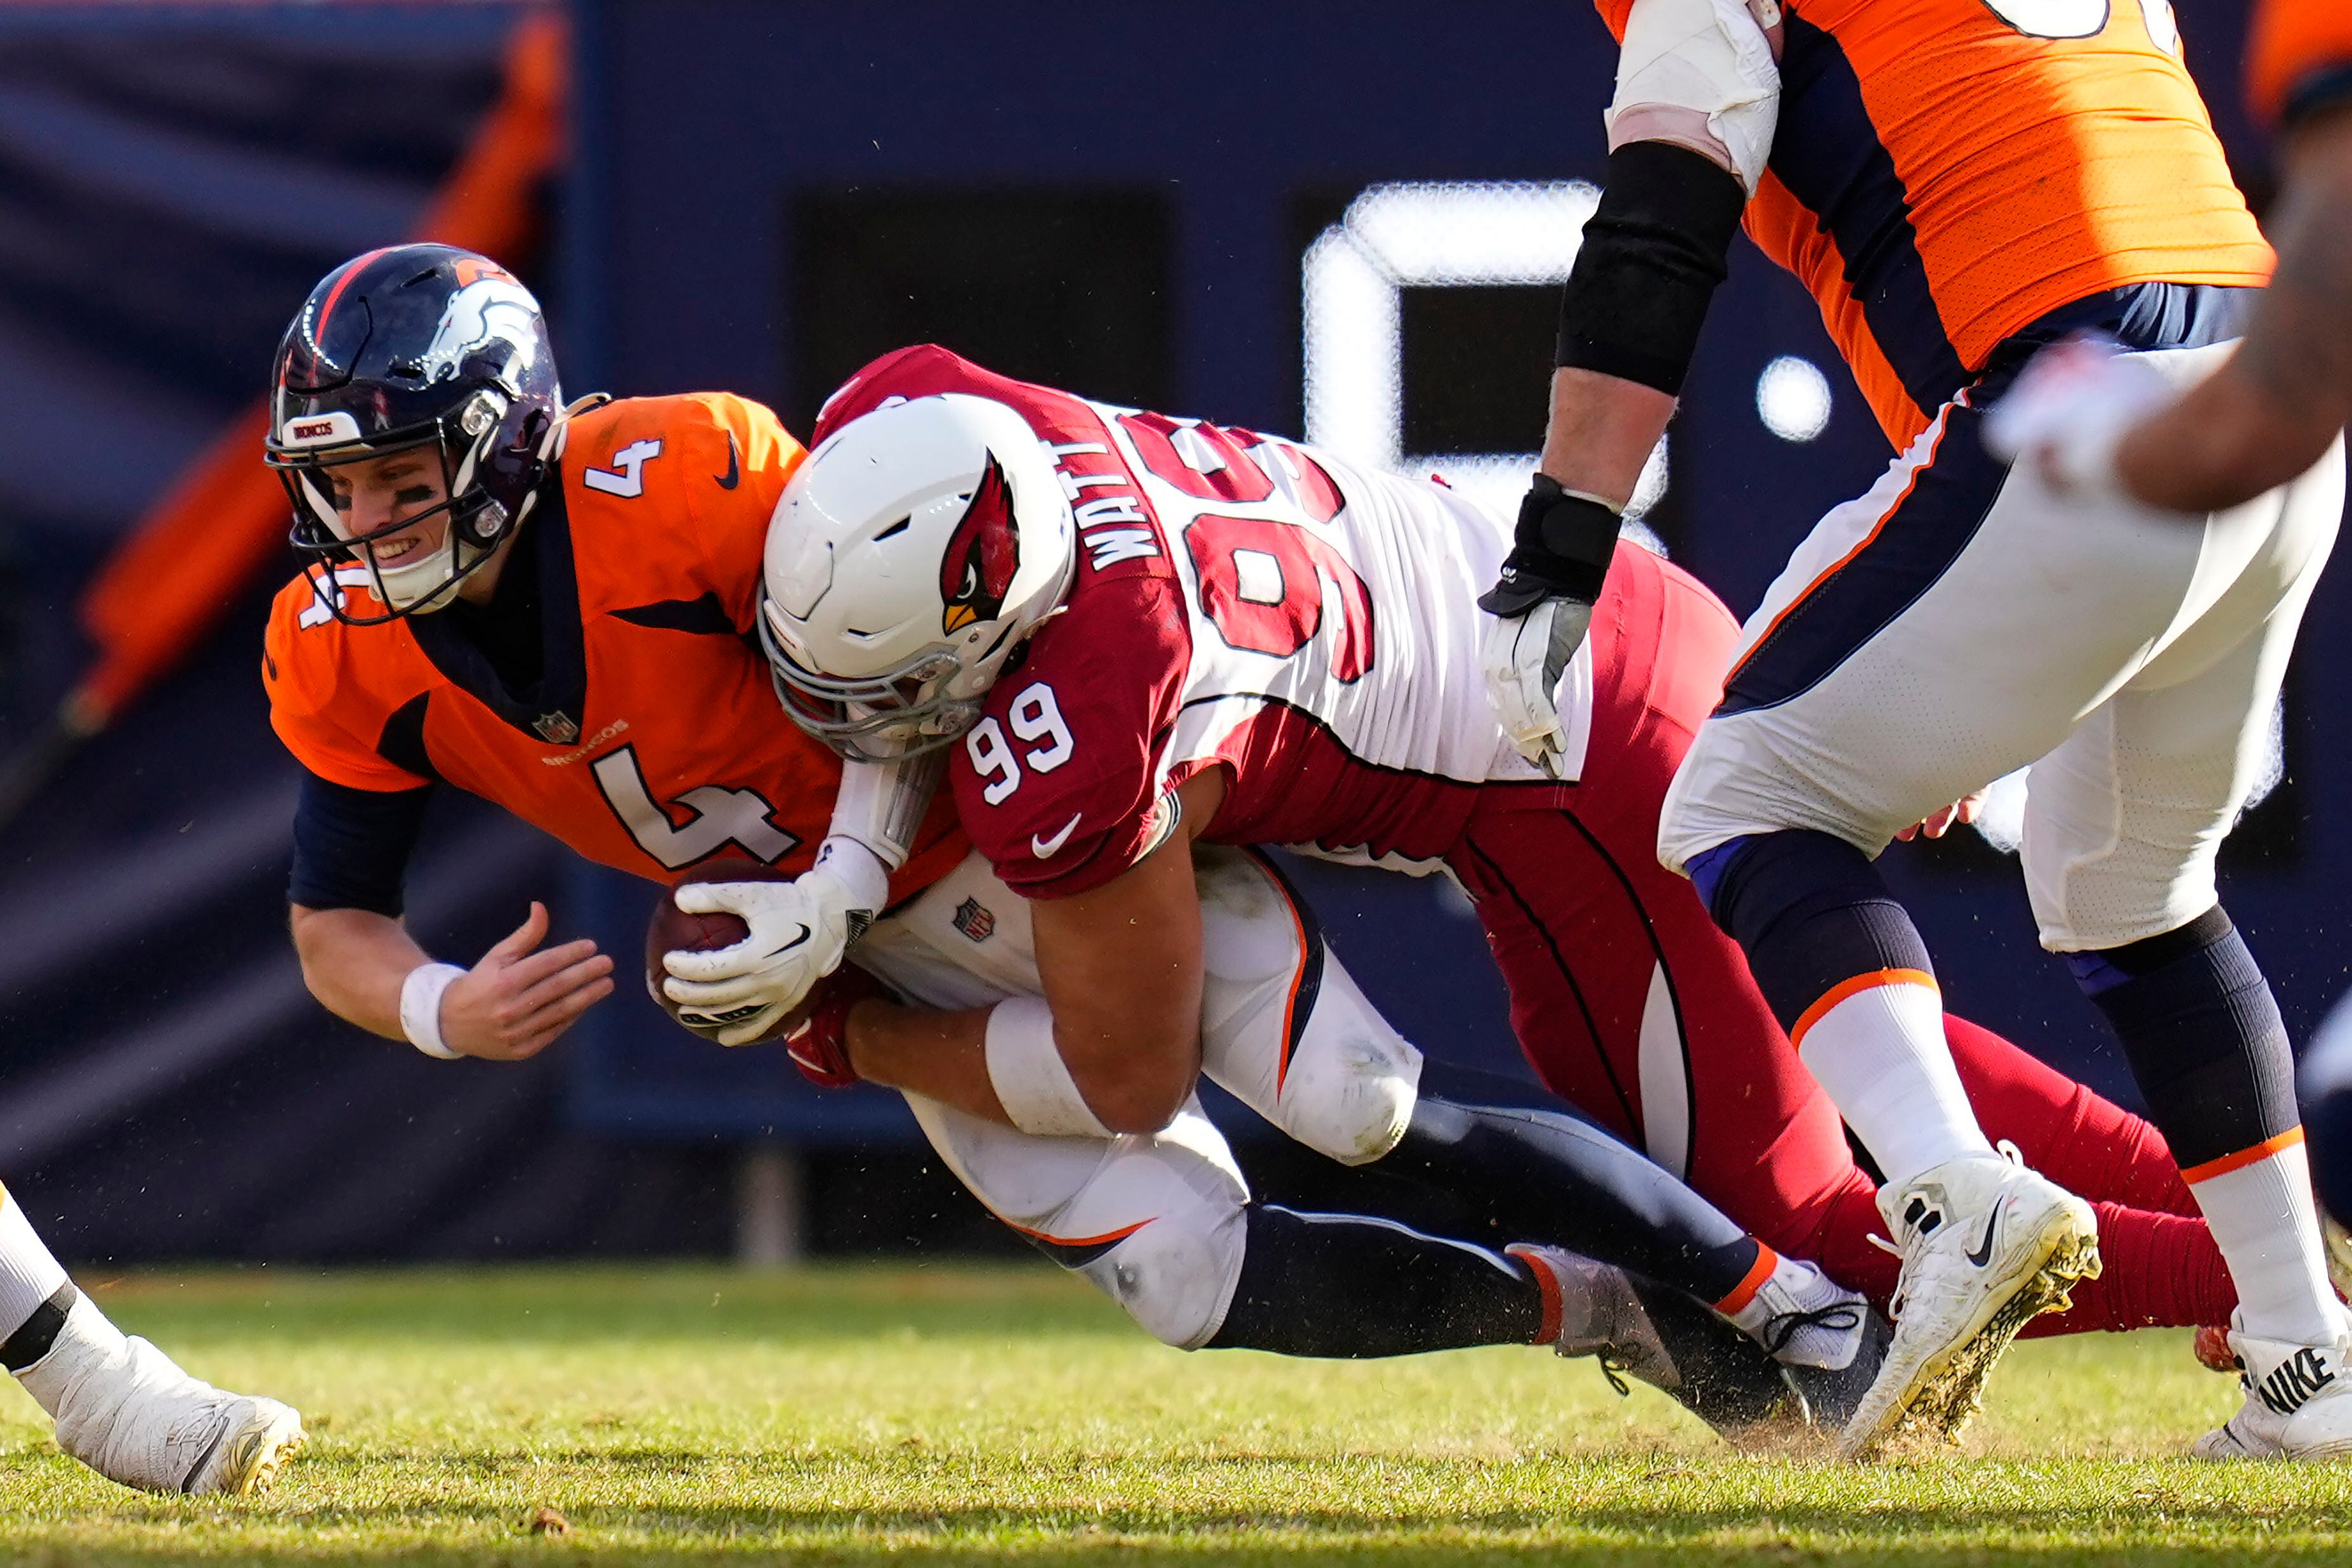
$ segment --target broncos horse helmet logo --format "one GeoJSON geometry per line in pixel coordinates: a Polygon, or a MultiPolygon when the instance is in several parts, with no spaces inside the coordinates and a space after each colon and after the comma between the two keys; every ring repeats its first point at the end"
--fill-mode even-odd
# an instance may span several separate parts
{"type": "Polygon", "coordinates": [[[999,464],[992,455],[944,551],[940,586],[944,604],[943,631],[950,635],[976,622],[996,619],[1012,584],[1019,564],[1018,529],[1008,483],[999,464]]]}
{"type": "Polygon", "coordinates": [[[478,267],[470,278],[460,272],[462,286],[448,298],[432,341],[415,364],[427,384],[458,374],[467,359],[496,342],[507,343],[511,350],[499,379],[515,385],[535,359],[541,336],[535,326],[541,312],[534,296],[508,272],[478,267]]]}

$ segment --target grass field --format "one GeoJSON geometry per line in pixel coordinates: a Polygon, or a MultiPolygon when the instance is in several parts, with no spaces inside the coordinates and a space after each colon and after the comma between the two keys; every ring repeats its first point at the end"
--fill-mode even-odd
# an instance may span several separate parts
{"type": "Polygon", "coordinates": [[[0,1562],[32,1564],[287,1558],[315,1562],[682,1562],[787,1553],[798,1560],[1056,1558],[1437,1561],[1575,1556],[1593,1562],[1856,1562],[2230,1563],[2352,1554],[2352,1470],[2199,1467],[2170,1456],[2235,1404],[2231,1383],[2195,1367],[2178,1331],[2021,1346],[1996,1377],[1970,1458],[1858,1470],[1736,1458],[1646,1388],[1621,1402],[1591,1366],[1508,1349],[1381,1363],[1305,1363],[1251,1354],[1182,1355],[1150,1342],[1082,1286],[1041,1265],[996,1268],[824,1268],[780,1276],[693,1268],[326,1275],[262,1271],[89,1282],[111,1313],[215,1380],[289,1397],[309,1415],[312,1445],[271,1493],[248,1502],[150,1499],[112,1488],[59,1456],[21,1392],[0,1404],[0,1562]],[[533,1533],[540,1510],[560,1512],[567,1531],[533,1533]]]}

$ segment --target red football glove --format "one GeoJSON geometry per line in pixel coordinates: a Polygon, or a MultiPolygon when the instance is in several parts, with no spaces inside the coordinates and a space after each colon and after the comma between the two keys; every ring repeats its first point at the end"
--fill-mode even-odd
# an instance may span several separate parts
{"type": "Polygon", "coordinates": [[[835,1089],[852,1087],[862,1080],[850,1064],[845,1038],[847,1016],[856,1003],[871,998],[888,998],[891,994],[883,984],[856,964],[844,964],[819,983],[814,1002],[804,1020],[784,1037],[787,1053],[803,1076],[820,1088],[835,1089]]]}

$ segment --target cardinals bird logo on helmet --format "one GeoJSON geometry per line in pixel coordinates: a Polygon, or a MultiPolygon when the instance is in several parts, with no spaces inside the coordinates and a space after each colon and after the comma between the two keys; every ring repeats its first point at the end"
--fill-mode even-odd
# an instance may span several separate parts
{"type": "Polygon", "coordinates": [[[1001,466],[992,453],[967,510],[950,535],[941,559],[942,633],[951,634],[975,622],[997,619],[1019,565],[1018,530],[1011,492],[1001,466]]]}

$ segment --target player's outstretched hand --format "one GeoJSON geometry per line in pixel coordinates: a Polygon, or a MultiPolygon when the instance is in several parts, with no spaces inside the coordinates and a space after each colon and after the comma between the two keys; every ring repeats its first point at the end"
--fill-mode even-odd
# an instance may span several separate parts
{"type": "Polygon", "coordinates": [[[1555,596],[1543,599],[1520,615],[1503,616],[1482,610],[1482,667],[1490,696],[1505,731],[1514,746],[1531,763],[1558,777],[1565,764],[1565,736],[1554,698],[1561,675],[1586,637],[1594,605],[1570,598],[1555,596]]]}
{"type": "Polygon", "coordinates": [[[536,1055],[614,989],[612,959],[598,952],[594,942],[583,939],[541,950],[551,925],[545,905],[533,901],[524,923],[491,948],[467,973],[452,982],[441,997],[440,1021],[443,1041],[460,1054],[491,1059],[521,1060],[536,1055]]]}
{"type": "Polygon", "coordinates": [[[839,966],[852,937],[872,912],[842,879],[822,865],[790,882],[689,882],[677,887],[672,895],[678,909],[691,914],[731,913],[745,921],[750,935],[730,947],[709,951],[676,949],[664,954],[664,994],[683,1009],[717,1014],[756,1005],[761,1010],[734,1021],[716,1035],[722,1046],[757,1042],[805,999],[814,985],[839,966]]]}
{"type": "Polygon", "coordinates": [[[1986,415],[1984,445],[1998,458],[2028,467],[2056,492],[2086,497],[2123,497],[2116,454],[2124,437],[2140,420],[2171,401],[2178,389],[2142,357],[2124,353],[2115,342],[2095,334],[2077,334],[2042,351],[1986,415]]]}

